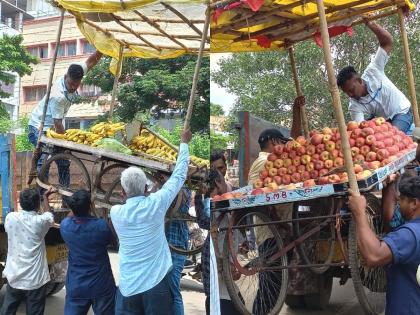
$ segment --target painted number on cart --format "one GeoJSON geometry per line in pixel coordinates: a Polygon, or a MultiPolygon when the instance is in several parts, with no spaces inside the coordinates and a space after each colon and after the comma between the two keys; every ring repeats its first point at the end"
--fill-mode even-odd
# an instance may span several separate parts
{"type": "Polygon", "coordinates": [[[272,201],[279,200],[281,198],[283,199],[287,197],[287,196],[286,192],[281,192],[281,196],[280,193],[275,193],[271,195],[266,195],[266,202],[270,202],[272,201]]]}

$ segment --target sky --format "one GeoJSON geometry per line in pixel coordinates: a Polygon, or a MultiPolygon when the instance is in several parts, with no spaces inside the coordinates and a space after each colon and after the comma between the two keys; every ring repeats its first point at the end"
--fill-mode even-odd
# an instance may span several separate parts
{"type": "MultiPolygon", "coordinates": [[[[212,103],[222,105],[226,115],[229,112],[236,98],[236,96],[227,92],[225,88],[220,87],[219,85],[212,81],[210,83],[210,99],[212,103]]],[[[231,54],[225,53],[220,54],[211,54],[210,59],[210,68],[211,72],[219,69],[218,62],[221,59],[230,55],[231,54]]]]}

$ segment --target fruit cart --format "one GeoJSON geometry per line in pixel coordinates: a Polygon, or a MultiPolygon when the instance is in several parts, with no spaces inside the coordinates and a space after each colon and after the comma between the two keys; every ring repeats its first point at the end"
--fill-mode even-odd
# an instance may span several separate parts
{"type": "MultiPolygon", "coordinates": [[[[384,233],[383,228],[381,204],[376,193],[382,189],[382,181],[389,175],[406,167],[415,157],[415,145],[412,141],[392,150],[392,158],[388,159],[389,154],[376,147],[374,156],[363,151],[367,163],[362,162],[360,150],[377,130],[367,131],[362,140],[352,139],[353,125],[346,126],[334,73],[329,39],[332,34],[339,34],[364,21],[363,14],[374,13],[369,19],[375,19],[398,13],[400,19],[402,40],[415,123],[419,127],[419,121],[414,82],[404,24],[404,12],[414,5],[409,1],[301,1],[217,1],[211,5],[213,21],[211,27],[212,41],[211,52],[227,52],[264,51],[288,49],[297,93],[302,95],[294,58],[293,44],[303,40],[315,38],[323,49],[334,112],[339,129],[325,131],[320,140],[324,146],[320,153],[316,153],[317,143],[311,143],[313,135],[309,133],[307,119],[304,113],[302,118],[305,137],[291,141],[285,146],[269,155],[265,169],[255,187],[244,187],[237,191],[213,198],[212,206],[214,219],[213,237],[218,240],[224,237],[224,242],[214,242],[217,253],[223,262],[223,274],[229,294],[236,308],[243,314],[278,314],[285,301],[291,307],[301,307],[304,302],[308,307],[323,308],[328,302],[331,293],[333,276],[340,277],[342,285],[351,276],[357,297],[365,313],[371,315],[383,314],[385,306],[386,277],[384,268],[367,268],[357,249],[355,224],[346,205],[347,192],[350,187],[355,193],[363,193],[367,200],[367,215],[373,231],[380,236],[384,233]],[[314,293],[301,297],[288,295],[289,273],[296,269],[312,271],[310,276],[317,275],[314,293]],[[323,165],[338,160],[337,165],[328,165],[328,169],[336,167],[335,173],[310,164],[311,154],[319,154],[323,165]],[[257,238],[254,251],[243,245],[252,230],[257,238]],[[299,260],[293,261],[293,249],[298,253],[299,260]],[[307,146],[312,146],[310,150],[316,149],[306,157],[307,146]],[[327,151],[328,157],[321,157],[322,151],[327,151]],[[309,175],[316,168],[317,176],[309,175]],[[305,168],[298,172],[297,165],[305,168]],[[359,150],[350,150],[355,145],[359,150]],[[282,156],[285,147],[287,156],[282,156]],[[336,149],[338,137],[340,144],[336,149]],[[292,151],[294,156],[288,156],[292,151]]],[[[242,179],[248,173],[250,164],[244,163],[242,179]]],[[[361,129],[373,127],[369,121],[364,126],[356,125],[361,129]]],[[[241,135],[246,128],[254,128],[245,124],[241,129],[241,135]]],[[[245,147],[253,140],[245,138],[245,147]]]]}

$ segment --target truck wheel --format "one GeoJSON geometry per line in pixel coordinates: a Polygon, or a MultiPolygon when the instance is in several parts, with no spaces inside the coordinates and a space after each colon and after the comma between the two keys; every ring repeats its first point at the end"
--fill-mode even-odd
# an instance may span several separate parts
{"type": "Polygon", "coordinates": [[[53,295],[57,293],[63,289],[65,285],[65,282],[51,282],[51,281],[47,283],[46,293],[48,297],[49,296],[53,295]]]}
{"type": "Polygon", "coordinates": [[[304,299],[307,309],[320,310],[324,309],[328,306],[332,290],[333,276],[328,273],[318,276],[318,293],[314,294],[304,295],[304,299]]]}

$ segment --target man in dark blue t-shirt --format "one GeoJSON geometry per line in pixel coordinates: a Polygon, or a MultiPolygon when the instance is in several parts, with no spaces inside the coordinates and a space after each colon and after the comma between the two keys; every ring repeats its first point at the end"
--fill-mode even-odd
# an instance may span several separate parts
{"type": "Polygon", "coordinates": [[[73,194],[70,198],[66,198],[66,202],[71,210],[73,215],[64,219],[61,223],[60,228],[61,234],[69,250],[66,286],[65,315],[86,315],[91,307],[96,315],[113,315],[115,306],[115,283],[107,250],[107,246],[111,243],[113,236],[111,229],[105,220],[90,216],[91,202],[91,196],[89,192],[84,190],[79,190],[73,194]]]}
{"type": "Polygon", "coordinates": [[[368,266],[387,266],[387,290],[386,315],[418,315],[420,311],[420,287],[416,279],[416,275],[417,269],[420,263],[420,176],[403,179],[399,184],[400,200],[400,211],[406,223],[389,233],[381,240],[377,237],[371,229],[365,214],[366,206],[366,201],[364,197],[352,195],[349,199],[349,205],[357,226],[357,233],[358,245],[360,252],[368,266]]]}

